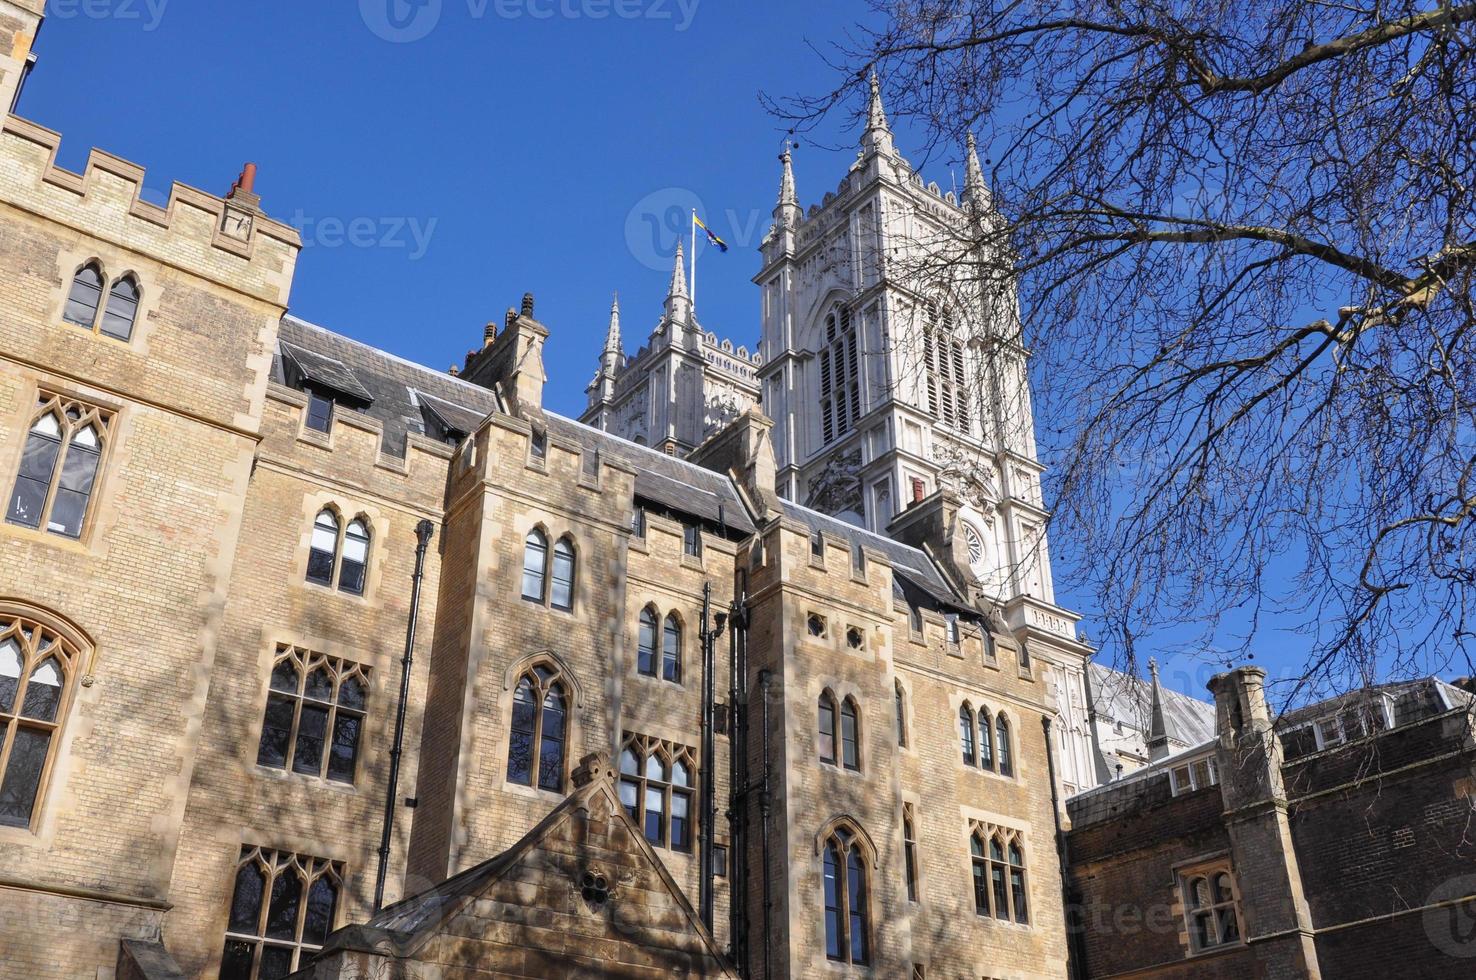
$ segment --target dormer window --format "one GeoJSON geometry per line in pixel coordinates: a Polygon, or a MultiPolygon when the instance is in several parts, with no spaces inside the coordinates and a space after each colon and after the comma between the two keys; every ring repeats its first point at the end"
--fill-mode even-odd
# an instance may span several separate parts
{"type": "Polygon", "coordinates": [[[305,427],[318,432],[327,433],[331,430],[333,414],[333,400],[315,391],[307,391],[308,403],[305,419],[305,427]]]}

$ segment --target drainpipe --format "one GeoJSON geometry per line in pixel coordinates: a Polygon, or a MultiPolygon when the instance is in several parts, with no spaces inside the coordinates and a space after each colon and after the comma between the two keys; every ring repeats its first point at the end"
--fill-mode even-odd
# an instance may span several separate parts
{"type": "Polygon", "coordinates": [[[730,762],[730,791],[727,815],[730,829],[729,866],[730,904],[730,933],[734,962],[740,977],[748,977],[750,973],[747,955],[747,835],[748,801],[747,716],[748,711],[746,634],[747,624],[747,594],[741,594],[730,609],[729,734],[730,762]]]}
{"type": "Polygon", "coordinates": [[[700,634],[702,658],[701,748],[701,772],[700,785],[701,813],[700,817],[699,916],[710,932],[714,923],[713,885],[715,804],[715,757],[714,734],[715,697],[714,684],[714,644],[724,631],[727,613],[717,613],[715,627],[709,628],[711,609],[711,583],[705,582],[700,634]]]}
{"type": "Polygon", "coordinates": [[[1083,937],[1079,929],[1071,922],[1073,898],[1068,869],[1068,849],[1061,821],[1059,799],[1051,735],[1051,718],[1043,716],[1041,720],[1047,749],[1048,774],[1051,786],[1051,798],[1063,904],[1063,919],[1068,933],[1067,956],[1067,975],[1073,980],[1079,977],[1081,967],[1084,962],[1080,945],[1083,937]]]}
{"type": "Polygon", "coordinates": [[[760,796],[761,824],[763,910],[763,946],[764,980],[772,980],[771,964],[771,865],[769,852],[770,830],[770,781],[771,773],[770,750],[770,705],[772,673],[766,669],[760,672],[759,680],[762,702],[762,722],[763,778],[760,796]]]}
{"type": "Polygon", "coordinates": [[[381,841],[378,853],[378,863],[373,908],[376,913],[382,908],[398,793],[398,786],[415,638],[426,551],[434,532],[434,526],[430,520],[423,519],[416,526],[417,544],[406,638],[402,662],[402,674],[390,760],[390,768],[381,841]]]}

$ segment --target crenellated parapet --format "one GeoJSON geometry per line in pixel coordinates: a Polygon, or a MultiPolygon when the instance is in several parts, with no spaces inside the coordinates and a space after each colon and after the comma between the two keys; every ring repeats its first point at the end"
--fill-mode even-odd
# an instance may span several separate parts
{"type": "Polygon", "coordinates": [[[94,147],[81,174],[57,165],[61,134],[12,115],[4,120],[0,154],[6,165],[0,176],[0,203],[135,253],[281,308],[287,305],[301,236],[295,228],[270,218],[244,199],[219,197],[178,182],[172,183],[167,204],[163,208],[144,199],[145,168],[94,147]]]}

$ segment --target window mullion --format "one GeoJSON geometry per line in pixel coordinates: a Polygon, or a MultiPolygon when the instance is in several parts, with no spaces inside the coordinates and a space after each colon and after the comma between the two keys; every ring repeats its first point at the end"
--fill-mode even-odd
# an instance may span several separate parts
{"type": "Polygon", "coordinates": [[[537,791],[540,787],[542,774],[541,770],[544,712],[544,701],[547,695],[543,685],[536,680],[536,674],[532,674],[535,678],[532,690],[535,698],[532,737],[530,752],[530,787],[537,791]]]}
{"type": "Polygon", "coordinates": [[[303,675],[299,675],[299,692],[294,695],[294,715],[285,762],[285,770],[289,772],[295,771],[294,767],[296,754],[300,717],[305,698],[301,691],[303,680],[303,675]]]}
{"type": "MultiPolygon", "coordinates": [[[[14,742],[14,737],[19,728],[18,714],[7,719],[3,736],[0,736],[0,779],[2,781],[7,771],[9,758],[14,742]]],[[[17,699],[19,696],[19,691],[17,691],[17,699]]]]}
{"type": "Polygon", "coordinates": [[[38,529],[42,531],[48,531],[51,514],[57,497],[57,493],[64,470],[65,461],[71,447],[71,441],[75,428],[63,412],[61,417],[63,426],[57,455],[41,510],[38,529]]]}
{"type": "Polygon", "coordinates": [[[851,916],[850,912],[849,849],[843,847],[839,854],[837,875],[839,888],[839,901],[841,912],[839,932],[843,951],[843,962],[852,963],[852,937],[850,933],[851,916]]]}

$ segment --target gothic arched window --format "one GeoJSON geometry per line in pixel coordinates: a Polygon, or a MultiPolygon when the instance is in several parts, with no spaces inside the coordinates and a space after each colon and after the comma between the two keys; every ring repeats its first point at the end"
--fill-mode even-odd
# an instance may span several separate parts
{"type": "Polygon", "coordinates": [[[639,620],[638,651],[638,673],[655,678],[657,672],[656,661],[657,653],[656,642],[659,618],[656,609],[649,606],[642,610],[639,620]]]}
{"type": "Polygon", "coordinates": [[[219,976],[223,980],[252,980],[285,976],[306,963],[312,953],[321,948],[334,927],[342,888],[343,866],[323,859],[247,845],[241,847],[219,976]]]}
{"type": "Polygon", "coordinates": [[[563,611],[571,611],[573,603],[575,567],[575,552],[571,541],[566,535],[557,542],[554,549],[550,603],[553,608],[563,611]]]}
{"type": "Polygon", "coordinates": [[[563,789],[567,734],[567,703],[564,686],[555,667],[541,662],[522,674],[514,690],[507,771],[507,781],[558,792],[563,789]]]}
{"type": "Polygon", "coordinates": [[[257,765],[353,784],[355,778],[368,692],[368,669],[354,663],[290,647],[282,647],[273,668],[258,752],[257,765]]]}
{"type": "Polygon", "coordinates": [[[692,843],[692,819],[696,766],[694,754],[690,748],[638,735],[627,735],[620,757],[620,796],[622,804],[651,844],[683,852],[691,851],[692,843]]]}
{"type": "Polygon", "coordinates": [[[131,274],[126,274],[113,283],[100,326],[101,333],[119,340],[126,341],[130,339],[138,308],[140,293],[136,280],[131,274]]]}
{"type": "Polygon", "coordinates": [[[548,550],[547,538],[541,530],[534,528],[525,539],[525,548],[522,578],[522,597],[527,600],[540,603],[544,602],[545,596],[548,550]]]}
{"type": "Polygon", "coordinates": [[[93,406],[42,393],[31,421],[6,517],[8,522],[24,527],[41,528],[64,537],[79,538],[84,528],[102,455],[107,443],[112,417],[93,406]]]}
{"type": "Polygon", "coordinates": [[[836,706],[834,697],[829,691],[821,692],[818,703],[818,754],[821,762],[835,764],[836,760],[836,706]]]}
{"type": "Polygon", "coordinates": [[[344,527],[336,510],[332,507],[324,507],[315,518],[312,530],[306,577],[308,581],[338,589],[348,594],[362,595],[365,588],[367,568],[367,558],[371,537],[368,521],[362,516],[353,519],[344,527]]]}
{"type": "Polygon", "coordinates": [[[855,700],[848,696],[840,705],[841,735],[841,762],[845,769],[859,770],[859,713],[855,700]]]}
{"type": "Polygon", "coordinates": [[[52,752],[57,746],[77,674],[82,668],[80,651],[60,634],[35,621],[16,615],[0,615],[0,767],[0,826],[31,828],[45,790],[44,779],[51,770],[52,752]]]}
{"type": "Polygon", "coordinates": [[[955,333],[954,314],[951,307],[930,299],[924,304],[923,353],[929,413],[944,424],[965,431],[969,425],[968,391],[965,379],[964,343],[955,333]]]}
{"type": "Polygon", "coordinates": [[[995,719],[997,745],[998,771],[1000,775],[1008,777],[1013,776],[1013,755],[1010,734],[1010,724],[1002,711],[995,719]]]}
{"type": "Polygon", "coordinates": [[[981,705],[979,713],[979,760],[981,768],[995,770],[995,740],[992,719],[987,707],[981,705]]]}
{"type": "Polygon", "coordinates": [[[680,684],[682,676],[682,626],[675,612],[667,614],[663,630],[662,679],[680,684]]]}
{"type": "Polygon", "coordinates": [[[966,703],[959,708],[958,724],[962,750],[962,758],[964,763],[971,766],[975,764],[975,717],[969,705],[966,703]]]}
{"type": "Polygon", "coordinates": [[[94,328],[101,302],[104,280],[100,266],[94,262],[89,262],[76,272],[68,294],[63,316],[66,321],[90,330],[94,328]]]}
{"type": "Polygon", "coordinates": [[[847,433],[860,418],[861,407],[859,363],[856,332],[849,309],[839,306],[826,316],[824,342],[818,353],[822,440],[825,445],[847,433]]]}
{"type": "Polygon", "coordinates": [[[826,956],[829,960],[865,966],[869,961],[869,916],[866,868],[856,836],[848,828],[840,827],[823,843],[823,895],[825,911],[826,956]]]}

